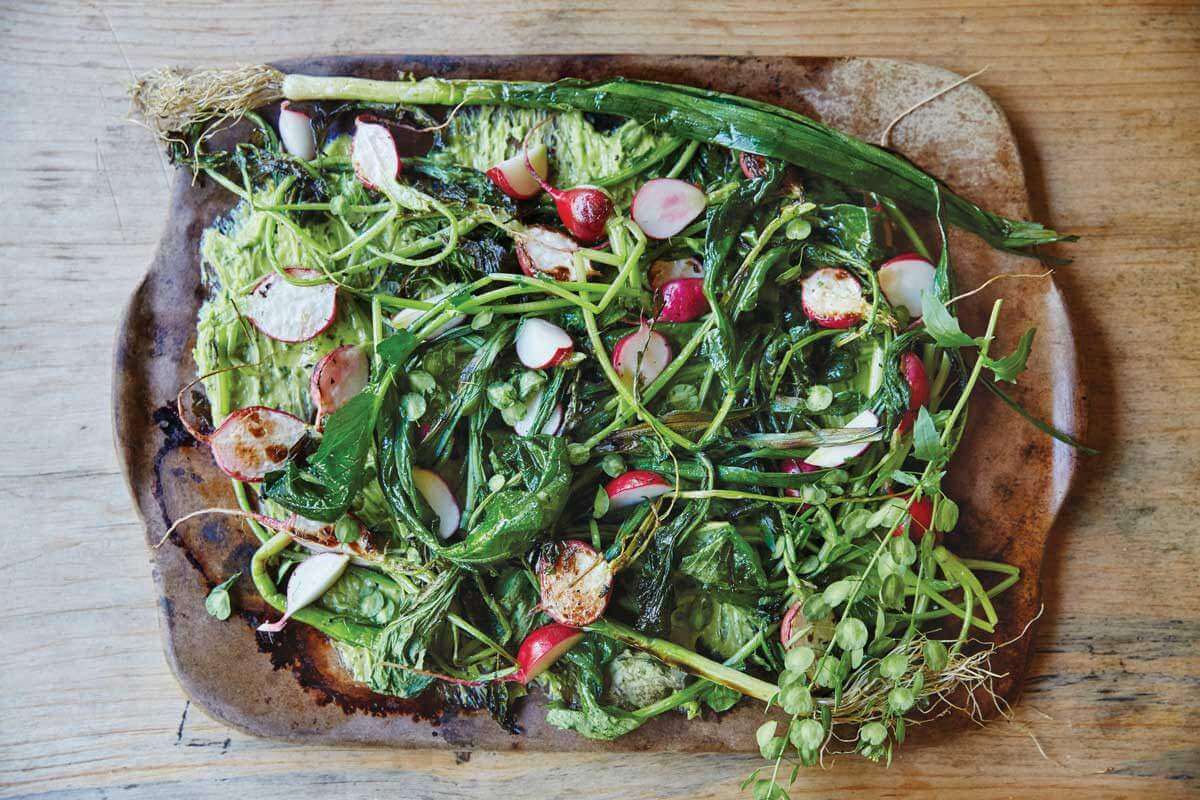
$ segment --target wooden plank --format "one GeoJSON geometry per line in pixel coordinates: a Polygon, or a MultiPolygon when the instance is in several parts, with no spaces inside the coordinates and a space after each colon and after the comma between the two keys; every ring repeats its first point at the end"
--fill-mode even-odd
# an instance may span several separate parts
{"type": "Polygon", "coordinates": [[[5,99],[0,154],[0,246],[9,284],[0,296],[0,368],[10,380],[0,399],[9,434],[0,438],[0,472],[8,557],[0,568],[10,597],[0,623],[0,795],[54,797],[486,797],[533,791],[547,797],[730,797],[757,760],[738,756],[475,754],[465,763],[448,753],[311,748],[273,743],[233,734],[186,706],[160,655],[148,561],[114,458],[108,428],[108,356],[117,313],[149,259],[163,221],[167,188],[150,135],[125,123],[121,84],[133,71],[173,62],[219,64],[340,51],[493,52],[586,51],[873,55],[923,60],[964,73],[991,64],[978,82],[1004,107],[1019,134],[1039,219],[1086,235],[1058,276],[1077,317],[1091,411],[1091,438],[1106,454],[1088,462],[1052,545],[1060,554],[1047,579],[1047,608],[1027,691],[1012,723],[996,723],[947,747],[904,752],[889,771],[846,759],[827,771],[807,773],[794,796],[1012,797],[1194,797],[1200,742],[1192,718],[1200,705],[1200,663],[1193,486],[1200,475],[1200,360],[1196,355],[1197,182],[1200,177],[1200,12],[1194,3],[996,3],[968,0],[788,4],[778,11],[758,2],[621,3],[363,2],[342,6],[299,0],[250,4],[8,3],[0,10],[5,99]]]}

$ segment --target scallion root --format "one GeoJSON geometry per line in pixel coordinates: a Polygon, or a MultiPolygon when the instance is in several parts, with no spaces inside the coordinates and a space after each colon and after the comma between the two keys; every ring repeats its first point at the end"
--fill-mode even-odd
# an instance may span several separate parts
{"type": "Polygon", "coordinates": [[[158,69],[141,75],[130,89],[133,111],[164,141],[170,140],[172,134],[187,129],[196,124],[221,123],[239,119],[245,112],[281,99],[284,73],[265,65],[245,65],[229,69],[186,70],[175,67],[158,69]]]}

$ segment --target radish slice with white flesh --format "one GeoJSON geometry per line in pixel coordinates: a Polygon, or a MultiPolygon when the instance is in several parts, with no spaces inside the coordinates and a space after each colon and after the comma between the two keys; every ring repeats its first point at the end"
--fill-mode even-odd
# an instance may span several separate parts
{"type": "Polygon", "coordinates": [[[649,282],[652,290],[657,291],[670,281],[681,279],[702,279],[704,275],[702,262],[695,258],[686,258],[669,261],[655,261],[650,267],[648,272],[649,282]]]}
{"type": "Polygon", "coordinates": [[[352,141],[352,163],[357,177],[368,188],[378,190],[394,181],[399,176],[402,165],[394,137],[386,125],[364,114],[356,119],[355,131],[352,141]]]}
{"type": "Polygon", "coordinates": [[[826,328],[847,328],[859,322],[865,315],[867,308],[860,283],[849,271],[838,268],[821,268],[803,280],[801,286],[802,307],[806,315],[820,326],[826,328]]]}
{"type": "MultiPolygon", "coordinates": [[[[334,321],[336,314],[336,287],[330,283],[311,285],[295,285],[278,273],[272,272],[262,278],[242,301],[241,308],[247,319],[267,337],[288,343],[297,343],[312,339],[328,328],[334,321]]],[[[287,275],[297,279],[310,279],[321,278],[322,274],[315,270],[299,268],[287,268],[287,275]]]]}
{"type": "Polygon", "coordinates": [[[313,553],[334,553],[350,556],[352,564],[374,568],[386,562],[386,558],[389,542],[385,538],[373,533],[356,518],[351,517],[358,527],[358,539],[352,542],[342,542],[338,540],[335,530],[335,524],[307,519],[293,514],[287,521],[287,530],[292,536],[294,543],[313,553]]]}
{"type": "Polygon", "coordinates": [[[543,626],[529,633],[522,643],[517,653],[518,670],[510,679],[526,685],[540,675],[583,638],[583,631],[571,626],[555,622],[543,626]]]}
{"type": "Polygon", "coordinates": [[[522,323],[516,335],[516,351],[518,358],[523,365],[531,369],[541,369],[556,366],[569,356],[573,351],[573,340],[563,329],[554,324],[538,318],[527,318],[522,323]]]}
{"type": "Polygon", "coordinates": [[[287,152],[304,160],[310,160],[315,157],[317,141],[311,118],[308,114],[292,108],[288,100],[281,103],[278,123],[280,138],[287,152]]]}
{"type": "Polygon", "coordinates": [[[585,542],[571,540],[562,542],[555,557],[544,560],[538,565],[542,609],[557,622],[574,627],[582,627],[598,619],[605,612],[611,593],[613,574],[611,564],[598,552],[585,542]]]}
{"type": "MultiPolygon", "coordinates": [[[[528,411],[513,427],[516,434],[523,437],[531,435],[533,431],[533,427],[543,393],[539,392],[528,401],[528,411]]],[[[561,404],[556,404],[539,433],[546,435],[556,435],[561,432],[564,419],[564,411],[561,404]]]]}
{"type": "Polygon", "coordinates": [[[329,352],[314,367],[310,381],[310,398],[317,412],[318,420],[336,411],[364,388],[368,382],[370,373],[369,359],[364,349],[354,345],[344,345],[329,352]]]}
{"type": "MultiPolygon", "coordinates": [[[[532,198],[542,190],[538,180],[526,165],[525,154],[518,154],[497,164],[485,173],[505,195],[517,200],[524,200],[532,198]]],[[[549,174],[547,151],[545,145],[540,144],[529,148],[528,153],[529,162],[537,173],[544,178],[549,174]]]]}
{"type": "Polygon", "coordinates": [[[613,350],[612,363],[620,377],[628,384],[632,384],[636,372],[641,385],[649,384],[663,372],[671,361],[672,353],[669,343],[663,335],[643,324],[638,330],[627,335],[618,341],[613,350]]]}
{"type": "MultiPolygon", "coordinates": [[[[861,454],[870,446],[871,442],[866,441],[850,444],[824,446],[818,448],[804,458],[804,462],[815,467],[828,469],[838,467],[847,461],[861,454]]],[[[848,422],[844,427],[852,429],[862,429],[873,428],[879,426],[879,420],[875,413],[869,410],[865,410],[848,422]]]]}
{"type": "Polygon", "coordinates": [[[895,257],[881,265],[877,274],[881,290],[891,306],[906,308],[911,319],[919,319],[922,314],[921,294],[933,292],[936,270],[930,262],[913,253],[907,253],[895,257]]]}
{"type": "Polygon", "coordinates": [[[294,613],[316,601],[335,584],[345,570],[351,559],[345,554],[323,553],[308,558],[299,564],[291,574],[286,591],[286,611],[281,619],[273,623],[264,623],[257,628],[260,632],[277,632],[283,629],[287,622],[294,613]]]}
{"type": "MultiPolygon", "coordinates": [[[[391,317],[392,325],[398,329],[408,329],[419,319],[426,314],[427,310],[408,308],[403,308],[391,317]]],[[[428,335],[430,339],[438,337],[444,333],[457,327],[465,321],[465,315],[454,315],[428,335]]],[[[425,299],[427,303],[436,304],[445,299],[457,287],[453,287],[425,299]]]]}
{"type": "Polygon", "coordinates": [[[652,499],[674,491],[674,486],[658,473],[647,470],[631,470],[613,479],[604,487],[609,499],[609,510],[619,510],[633,506],[647,499],[652,499]]]}
{"type": "Polygon", "coordinates": [[[706,195],[700,188],[686,181],[672,178],[659,178],[648,181],[638,189],[632,200],[631,215],[633,219],[648,237],[655,239],[667,239],[679,233],[703,212],[707,204],[706,195]]]}
{"type": "Polygon", "coordinates": [[[780,640],[786,650],[801,646],[807,646],[819,649],[831,640],[833,632],[833,624],[825,619],[810,623],[802,612],[803,602],[797,602],[789,608],[782,619],[780,627],[780,640]]]}
{"type": "Polygon", "coordinates": [[[208,443],[218,467],[232,478],[247,482],[260,482],[268,472],[282,468],[292,447],[303,437],[307,426],[304,421],[286,412],[263,406],[251,406],[234,411],[208,436],[208,443]]]}
{"type": "Polygon", "coordinates": [[[438,535],[443,540],[447,539],[459,529],[461,513],[458,503],[445,481],[435,472],[420,468],[413,468],[412,473],[414,485],[423,498],[429,505],[438,519],[438,535]]]}
{"type": "Polygon", "coordinates": [[[703,279],[693,278],[682,278],[667,282],[661,289],[662,306],[658,319],[665,322],[687,322],[695,319],[708,312],[710,305],[704,292],[703,279]]]}
{"type": "Polygon", "coordinates": [[[543,226],[531,226],[517,236],[515,248],[519,264],[524,274],[531,277],[548,277],[557,281],[571,281],[574,272],[573,253],[580,249],[580,245],[567,235],[543,226]]]}

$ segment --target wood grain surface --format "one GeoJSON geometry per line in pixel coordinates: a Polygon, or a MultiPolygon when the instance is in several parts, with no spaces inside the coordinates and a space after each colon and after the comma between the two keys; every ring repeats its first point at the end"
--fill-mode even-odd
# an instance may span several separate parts
{"type": "Polygon", "coordinates": [[[1200,365],[1197,353],[1200,151],[1200,10],[1196,4],[1003,3],[962,0],[886,3],[655,3],[325,2],[187,3],[5,3],[0,3],[0,265],[0,366],[7,381],[0,395],[0,510],[7,556],[0,568],[7,603],[0,620],[0,796],[58,798],[459,798],[533,794],[548,798],[728,798],[758,759],[724,755],[434,753],[322,748],[274,743],[238,735],[189,708],[161,656],[149,562],[116,464],[109,426],[110,347],[120,309],[148,263],[165,218],[167,171],[150,135],[126,122],[123,88],[133,72],[168,63],[219,65],[333,52],[630,52],[885,56],[925,61],[963,73],[991,66],[977,81],[1007,110],[1020,141],[1039,220],[1085,235],[1057,276],[1076,316],[1094,442],[1105,454],[1088,461],[1056,531],[1046,577],[1046,611],[1023,701],[1012,717],[938,747],[903,752],[889,770],[848,759],[802,776],[793,797],[1192,797],[1200,787],[1200,555],[1194,514],[1200,475],[1200,365]]]}

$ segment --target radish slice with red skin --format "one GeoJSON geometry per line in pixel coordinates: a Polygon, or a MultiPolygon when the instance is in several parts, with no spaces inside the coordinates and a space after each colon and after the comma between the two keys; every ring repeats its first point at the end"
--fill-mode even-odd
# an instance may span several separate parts
{"type": "MultiPolygon", "coordinates": [[[[870,441],[850,444],[825,446],[816,449],[803,460],[810,465],[820,468],[837,468],[847,461],[861,454],[871,445],[870,441]]],[[[848,422],[845,427],[854,429],[861,428],[872,428],[879,426],[879,420],[875,413],[869,410],[865,410],[848,422]]]]}
{"type": "MultiPolygon", "coordinates": [[[[513,427],[516,434],[523,437],[531,435],[533,431],[533,427],[543,394],[539,392],[529,400],[527,413],[513,427]]],[[[556,435],[561,432],[564,419],[564,410],[562,404],[556,404],[539,433],[546,435],[556,435]]]]}
{"type": "MultiPolygon", "coordinates": [[[[793,458],[782,460],[780,467],[781,471],[788,474],[805,474],[819,471],[820,468],[808,463],[804,460],[793,458]]],[[[785,496],[794,497],[802,497],[801,490],[794,488],[785,488],[784,492],[785,496]]],[[[803,510],[808,505],[802,505],[799,510],[803,510]]]]}
{"type": "Polygon", "coordinates": [[[430,470],[415,467],[412,471],[413,482],[417,490],[432,509],[439,522],[437,533],[441,539],[446,540],[458,530],[461,520],[461,510],[450,488],[438,474],[430,470]]]}
{"type": "Polygon", "coordinates": [[[706,194],[692,183],[672,178],[659,178],[648,181],[639,188],[632,199],[631,216],[647,236],[654,239],[666,239],[676,235],[704,212],[707,202],[706,194]]]}
{"type": "Polygon", "coordinates": [[[922,361],[914,352],[908,351],[900,355],[899,366],[901,374],[909,388],[909,401],[908,408],[902,416],[898,426],[899,430],[904,433],[911,429],[916,419],[919,408],[929,402],[930,390],[927,374],[922,361]]]}
{"type": "Polygon", "coordinates": [[[528,683],[540,675],[583,638],[583,631],[577,628],[555,622],[543,626],[529,633],[521,644],[517,654],[518,671],[509,679],[524,684],[528,683]]]}
{"type": "Polygon", "coordinates": [[[839,268],[821,268],[803,280],[801,286],[802,309],[809,318],[824,328],[849,328],[863,319],[867,309],[860,282],[849,271],[839,268]]]}
{"type": "Polygon", "coordinates": [[[702,279],[704,275],[702,262],[695,258],[686,258],[669,261],[656,261],[650,267],[648,272],[649,282],[652,290],[657,291],[669,282],[679,279],[702,279]]]}
{"type": "MultiPolygon", "coordinates": [[[[247,319],[266,336],[279,341],[294,343],[310,340],[329,328],[336,316],[336,287],[330,283],[314,285],[295,285],[276,272],[272,272],[262,278],[242,301],[242,310],[247,319]]],[[[284,270],[288,275],[298,279],[322,278],[321,273],[315,270],[292,267],[284,270]]]]}
{"type": "Polygon", "coordinates": [[[310,397],[317,412],[318,420],[336,411],[364,388],[369,380],[370,372],[369,359],[363,348],[353,345],[344,345],[329,352],[315,365],[310,381],[310,397]]]}
{"type": "Polygon", "coordinates": [[[894,307],[904,307],[912,319],[919,319],[922,314],[922,294],[933,291],[936,272],[935,267],[928,261],[913,253],[905,253],[889,260],[879,267],[877,276],[881,290],[888,301],[894,307]]]}
{"type": "Polygon", "coordinates": [[[668,282],[661,288],[662,306],[658,319],[665,322],[689,322],[707,313],[710,307],[704,292],[703,279],[693,278],[680,278],[668,282]]]}
{"type": "Polygon", "coordinates": [[[351,559],[345,554],[323,553],[308,558],[299,564],[291,574],[286,591],[286,611],[281,619],[273,623],[264,623],[257,628],[260,632],[277,632],[283,629],[287,622],[294,613],[316,601],[335,584],[345,570],[351,559]]]}
{"type": "Polygon", "coordinates": [[[585,542],[574,540],[561,542],[556,555],[539,563],[538,567],[542,609],[556,621],[565,625],[580,628],[598,619],[605,612],[611,593],[613,574],[611,564],[598,552],[585,542]]]}
{"type": "Polygon", "coordinates": [[[612,356],[612,363],[619,376],[628,384],[632,384],[636,373],[642,386],[648,384],[658,377],[669,364],[672,358],[672,353],[669,343],[663,335],[643,324],[638,330],[625,336],[616,343],[612,356]]]}
{"type": "Polygon", "coordinates": [[[385,124],[368,115],[361,115],[356,120],[355,131],[352,141],[352,162],[357,177],[367,188],[378,190],[392,182],[399,176],[402,166],[394,136],[385,124]]]}
{"type": "Polygon", "coordinates": [[[526,318],[517,331],[515,347],[518,358],[523,365],[531,369],[541,369],[556,366],[573,353],[573,340],[562,328],[550,322],[537,318],[526,318]]]}
{"type": "MultiPolygon", "coordinates": [[[[530,168],[526,166],[525,154],[518,154],[499,163],[487,170],[486,174],[503,193],[516,200],[525,200],[536,196],[541,190],[541,186],[530,168]]],[[[540,144],[529,148],[529,161],[536,173],[544,178],[549,174],[547,148],[540,144]]]]}
{"type": "Polygon", "coordinates": [[[674,487],[667,479],[658,473],[647,470],[631,470],[613,479],[604,487],[610,503],[609,510],[617,510],[636,505],[644,500],[658,497],[673,491],[674,487]]]}
{"type": "MultiPolygon", "coordinates": [[[[918,543],[926,532],[932,528],[933,501],[927,497],[923,497],[910,503],[907,510],[907,526],[909,537],[918,543]]],[[[906,523],[902,522],[892,530],[891,535],[895,537],[899,536],[905,531],[906,523]]]]}
{"type": "Polygon", "coordinates": [[[278,123],[280,138],[287,152],[304,160],[312,160],[316,154],[316,136],[311,117],[306,113],[292,108],[290,102],[285,100],[281,103],[278,123]]]}
{"type": "Polygon", "coordinates": [[[307,427],[304,421],[286,412],[263,406],[251,406],[234,411],[208,436],[208,443],[219,468],[232,478],[247,482],[259,482],[270,472],[281,468],[287,460],[290,450],[303,436],[307,427]]]}
{"type": "Polygon", "coordinates": [[[786,651],[798,646],[818,647],[832,639],[832,624],[825,621],[810,623],[802,612],[803,602],[797,602],[790,607],[782,619],[780,626],[780,640],[786,651]],[[811,630],[800,632],[811,626],[811,630]]]}
{"type": "Polygon", "coordinates": [[[519,263],[524,274],[531,277],[548,277],[557,281],[567,281],[572,279],[574,267],[573,262],[573,253],[580,249],[580,245],[568,236],[544,226],[531,226],[517,236],[515,249],[519,263]]]}

